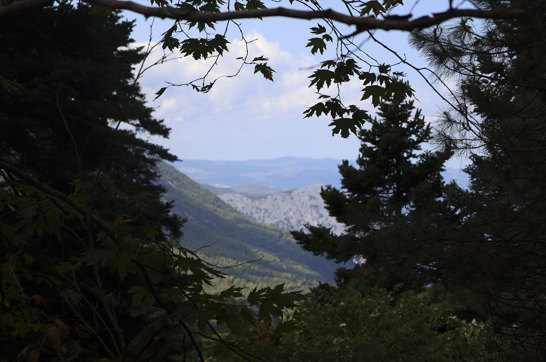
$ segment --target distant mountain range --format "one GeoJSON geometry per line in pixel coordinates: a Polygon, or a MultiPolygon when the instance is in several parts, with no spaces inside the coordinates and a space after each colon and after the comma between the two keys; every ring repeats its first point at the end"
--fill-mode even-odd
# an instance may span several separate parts
{"type": "Polygon", "coordinates": [[[341,160],[327,158],[319,159],[287,157],[273,159],[265,160],[231,161],[185,160],[172,164],[175,168],[184,173],[199,183],[216,186],[230,186],[259,185],[287,190],[305,187],[314,184],[329,184],[338,186],[341,182],[337,166],[341,160]]]}
{"type": "MultiPolygon", "coordinates": [[[[340,177],[337,167],[343,160],[330,158],[317,159],[293,157],[283,157],[274,159],[262,160],[232,161],[186,160],[174,163],[173,166],[199,183],[222,188],[228,187],[237,188],[236,193],[241,193],[241,187],[250,188],[246,192],[249,196],[272,193],[267,191],[268,187],[272,191],[276,189],[289,190],[306,187],[315,184],[331,185],[340,188],[340,177]]],[[[443,174],[447,181],[455,180],[460,186],[464,187],[468,186],[468,176],[459,169],[448,168],[443,174]]]]}
{"type": "Polygon", "coordinates": [[[257,222],[242,214],[226,203],[214,194],[171,166],[160,163],[161,183],[166,189],[165,199],[174,202],[173,211],[187,219],[183,229],[184,234],[181,241],[185,248],[196,251],[209,262],[221,268],[230,276],[223,282],[247,287],[272,285],[284,283],[291,289],[304,289],[321,281],[332,282],[336,267],[334,263],[305,251],[294,241],[289,233],[278,228],[257,222]]]}

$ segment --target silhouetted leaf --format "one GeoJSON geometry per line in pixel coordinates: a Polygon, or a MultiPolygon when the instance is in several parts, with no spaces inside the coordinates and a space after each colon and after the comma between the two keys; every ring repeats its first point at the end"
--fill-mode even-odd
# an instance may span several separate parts
{"type": "Polygon", "coordinates": [[[273,74],[275,71],[265,63],[260,63],[255,65],[254,73],[260,72],[266,79],[273,81],[273,74]]]}

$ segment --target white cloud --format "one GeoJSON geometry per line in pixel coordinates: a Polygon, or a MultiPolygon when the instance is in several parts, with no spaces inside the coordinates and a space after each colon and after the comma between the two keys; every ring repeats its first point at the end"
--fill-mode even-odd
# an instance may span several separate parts
{"type": "Polygon", "coordinates": [[[163,99],[159,108],[159,114],[164,113],[176,108],[177,104],[177,99],[173,97],[168,97],[170,98],[163,99]]]}
{"type": "Polygon", "coordinates": [[[295,88],[287,88],[285,93],[268,98],[263,100],[261,104],[261,109],[265,114],[270,115],[280,112],[287,113],[297,112],[301,113],[304,109],[312,105],[315,100],[316,103],[316,95],[306,85],[295,88]]]}
{"type": "MultiPolygon", "coordinates": [[[[171,149],[180,158],[222,159],[245,158],[266,158],[287,155],[318,157],[348,157],[358,150],[358,142],[332,138],[327,119],[303,119],[302,112],[317,101],[317,95],[308,87],[311,70],[319,61],[307,55],[296,56],[282,49],[279,43],[270,41],[258,32],[251,32],[247,39],[257,39],[249,44],[249,60],[258,55],[269,58],[268,64],[275,69],[274,82],[265,79],[259,74],[254,74],[254,65],[246,65],[236,77],[219,79],[209,93],[199,93],[188,87],[169,87],[161,97],[150,104],[156,109],[156,116],[163,119],[172,130],[170,140],[153,140],[171,149]]],[[[168,61],[151,68],[145,73],[141,81],[142,88],[148,99],[152,100],[159,89],[166,85],[165,81],[176,83],[185,83],[200,77],[207,72],[212,60],[206,62],[188,57],[168,61]]],[[[232,38],[229,45],[230,51],[218,61],[218,67],[210,72],[210,79],[235,72],[240,63],[236,58],[243,55],[245,50],[244,43],[240,39],[232,38]]],[[[157,49],[148,61],[153,62],[162,56],[163,52],[157,49]]],[[[358,90],[347,89],[352,98],[359,99],[358,90]]]]}
{"type": "Polygon", "coordinates": [[[194,139],[194,137],[192,135],[180,133],[178,133],[172,137],[171,138],[172,140],[177,142],[184,141],[189,141],[194,139]]]}
{"type": "Polygon", "coordinates": [[[267,40],[264,35],[261,34],[256,31],[252,31],[247,37],[248,40],[254,40],[251,44],[251,56],[257,55],[256,56],[262,55],[271,59],[273,65],[277,64],[287,63],[293,61],[293,58],[291,54],[281,49],[281,48],[278,42],[272,42],[267,40]]]}
{"type": "MultiPolygon", "coordinates": [[[[275,70],[273,82],[265,79],[259,74],[254,74],[253,65],[246,65],[235,78],[220,78],[209,93],[198,93],[187,87],[170,87],[153,105],[158,105],[157,114],[168,122],[173,122],[175,118],[182,119],[186,122],[199,121],[204,118],[213,118],[214,123],[238,124],[247,122],[272,121],[285,118],[301,118],[303,111],[318,100],[313,88],[309,88],[310,67],[317,64],[316,59],[308,56],[295,56],[282,49],[278,42],[272,42],[256,31],[252,31],[245,37],[248,41],[248,60],[261,55],[269,59],[268,64],[275,70]]],[[[149,99],[155,97],[154,93],[163,86],[165,81],[176,83],[186,83],[206,74],[214,60],[210,59],[206,61],[175,55],[170,55],[179,59],[166,62],[150,69],[142,80],[143,88],[149,99]]],[[[240,65],[241,60],[236,58],[245,55],[245,41],[235,38],[230,39],[229,50],[224,57],[218,59],[217,66],[210,71],[207,77],[211,80],[235,73],[240,65]]],[[[355,82],[344,88],[347,103],[358,103],[360,98],[360,82],[355,82]]],[[[150,62],[157,61],[163,54],[162,50],[158,48],[150,58],[150,62]]]]}

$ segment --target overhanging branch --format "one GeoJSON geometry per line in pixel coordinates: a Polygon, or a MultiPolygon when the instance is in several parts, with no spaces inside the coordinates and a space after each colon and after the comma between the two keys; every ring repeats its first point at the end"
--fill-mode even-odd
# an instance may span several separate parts
{"type": "MultiPolygon", "coordinates": [[[[412,20],[405,18],[391,18],[379,19],[371,16],[365,17],[352,16],[335,11],[331,9],[318,11],[308,10],[299,10],[280,7],[265,9],[257,9],[241,11],[213,12],[207,12],[192,10],[187,10],[171,7],[152,7],[139,4],[131,1],[113,0],[84,0],[84,2],[112,9],[127,10],[149,17],[167,18],[171,19],[201,22],[214,22],[241,19],[250,19],[270,17],[280,17],[309,20],[314,19],[328,19],[348,25],[355,25],[358,32],[376,29],[410,31],[434,26],[451,19],[463,17],[490,19],[507,19],[523,17],[527,13],[522,9],[513,9],[501,8],[489,10],[475,9],[450,9],[444,12],[422,17],[412,20]]],[[[20,0],[7,5],[0,7],[0,16],[38,6],[48,4],[52,0],[20,0]]]]}
{"type": "Polygon", "coordinates": [[[113,9],[123,9],[138,13],[148,17],[171,18],[169,19],[203,22],[225,21],[239,19],[274,17],[281,17],[307,20],[324,18],[348,25],[356,25],[359,31],[363,31],[375,29],[408,31],[430,27],[454,18],[467,17],[490,19],[506,19],[524,17],[526,12],[522,9],[510,9],[502,8],[490,10],[470,9],[450,9],[444,12],[436,13],[431,16],[425,16],[413,20],[392,18],[380,19],[373,17],[360,17],[344,14],[331,9],[319,11],[289,9],[281,7],[266,9],[256,9],[243,11],[209,12],[186,10],[170,7],[150,7],[138,4],[131,1],[113,0],[86,0],[86,2],[99,5],[113,9]]]}

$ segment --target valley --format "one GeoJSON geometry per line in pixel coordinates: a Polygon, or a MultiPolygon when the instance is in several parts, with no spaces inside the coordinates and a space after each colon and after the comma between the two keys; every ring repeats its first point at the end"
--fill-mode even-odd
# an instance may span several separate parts
{"type": "MultiPolygon", "coordinates": [[[[343,226],[329,216],[320,196],[321,186],[328,184],[340,187],[337,166],[341,161],[334,159],[319,160],[293,157],[284,157],[270,160],[230,161],[204,161],[192,160],[160,165],[161,183],[167,190],[164,199],[174,201],[173,210],[186,220],[183,230],[182,246],[193,251],[226,274],[226,278],[218,282],[222,286],[235,285],[244,287],[267,286],[283,283],[290,289],[306,289],[320,281],[333,282],[334,271],[339,265],[304,250],[294,241],[289,231],[303,229],[305,224],[327,226],[337,233],[343,233],[343,226]]],[[[447,180],[454,180],[464,188],[468,182],[460,170],[448,169],[445,173],[447,180]]]]}
{"type": "Polygon", "coordinates": [[[182,246],[197,253],[212,265],[229,275],[219,283],[227,285],[233,284],[246,287],[269,286],[284,283],[288,289],[305,289],[321,281],[332,282],[336,264],[302,249],[297,245],[288,232],[276,227],[260,223],[240,213],[214,194],[171,166],[160,163],[161,183],[166,189],[165,199],[174,202],[173,211],[186,219],[183,229],[182,246]]]}

